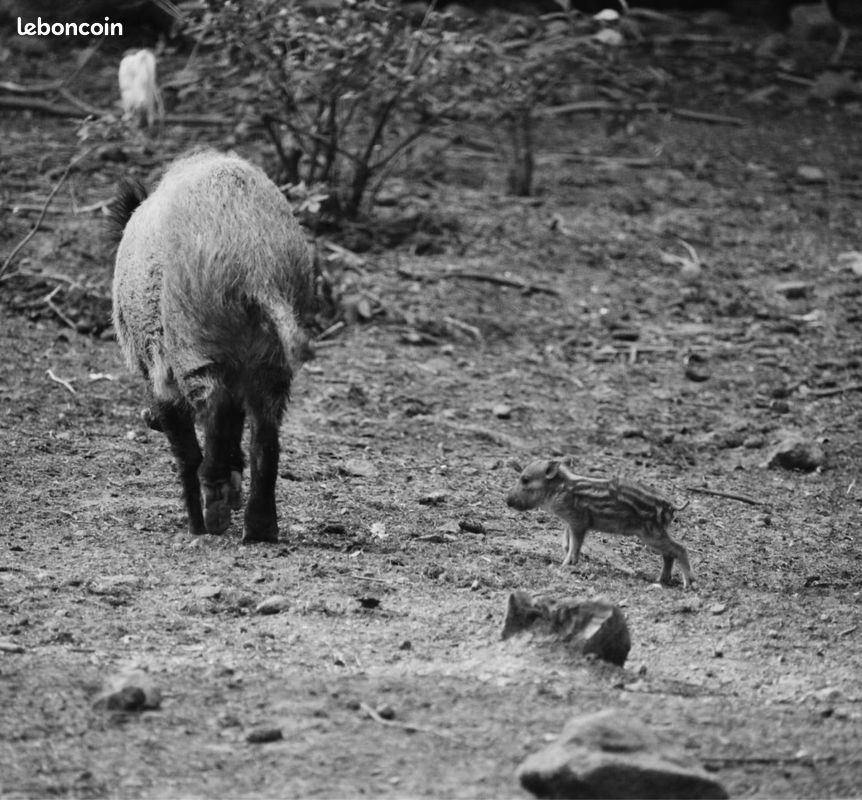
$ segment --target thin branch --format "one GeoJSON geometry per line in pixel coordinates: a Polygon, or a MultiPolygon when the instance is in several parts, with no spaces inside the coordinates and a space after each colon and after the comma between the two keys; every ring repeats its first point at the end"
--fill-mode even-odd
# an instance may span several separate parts
{"type": "Polygon", "coordinates": [[[412,724],[383,718],[379,713],[365,703],[359,702],[360,709],[373,720],[384,727],[396,728],[410,732],[418,732],[430,734],[449,741],[463,745],[467,743],[463,739],[451,735],[445,732],[429,727],[412,724]]]}
{"type": "Polygon", "coordinates": [[[69,381],[63,379],[56,376],[50,368],[46,372],[47,376],[53,381],[61,385],[68,390],[71,394],[77,394],[77,392],[74,388],[69,381]]]}
{"type": "Polygon", "coordinates": [[[742,127],[746,125],[746,121],[738,117],[684,109],[672,108],[668,110],[672,115],[683,119],[687,119],[714,124],[727,125],[742,127]]]}
{"type": "Polygon", "coordinates": [[[820,398],[834,396],[850,392],[862,390],[862,383],[856,383],[843,386],[817,390],[810,390],[808,394],[812,396],[820,398]]]}
{"type": "Polygon", "coordinates": [[[13,250],[0,268],[0,279],[5,274],[15,257],[32,238],[38,230],[47,212],[48,207],[62,185],[69,173],[71,169],[92,152],[93,148],[90,148],[69,162],[61,176],[46,200],[41,213],[30,232],[24,238],[13,250]]]}
{"type": "Polygon", "coordinates": [[[768,504],[746,495],[731,493],[699,487],[685,486],[685,490],[692,492],[730,499],[756,506],[764,506],[768,504]]]}
{"type": "Polygon", "coordinates": [[[530,284],[520,279],[516,279],[476,272],[457,271],[442,273],[413,273],[403,268],[399,268],[396,272],[403,277],[415,280],[426,281],[453,279],[460,279],[492,283],[492,284],[515,288],[527,293],[537,292],[549,294],[558,297],[561,293],[553,287],[537,284],[530,284]]]}

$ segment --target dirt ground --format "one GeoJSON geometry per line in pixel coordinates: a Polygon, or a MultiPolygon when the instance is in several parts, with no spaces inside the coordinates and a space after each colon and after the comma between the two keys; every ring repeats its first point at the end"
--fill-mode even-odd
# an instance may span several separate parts
{"type": "MultiPolygon", "coordinates": [[[[376,315],[325,340],[296,382],[282,437],[278,546],[241,546],[237,528],[224,536],[189,539],[167,443],[139,423],[144,384],[124,368],[110,329],[76,334],[43,301],[59,274],[107,298],[111,266],[96,214],[70,210],[105,199],[130,163],[92,162],[73,174],[39,231],[0,285],[0,528],[0,795],[4,797],[525,797],[513,774],[523,757],[550,742],[572,715],[615,706],[638,716],[713,770],[733,797],[849,797],[862,795],[862,553],[858,472],[862,407],[862,278],[840,254],[862,249],[862,109],[857,102],[815,103],[804,84],[777,81],[782,64],[759,65],[744,47],[731,59],[649,64],[673,74],[677,105],[741,117],[741,126],[709,124],[664,113],[639,114],[622,135],[609,134],[600,117],[555,118],[543,133],[534,199],[505,197],[503,163],[462,148],[434,154],[434,181],[419,156],[392,185],[401,210],[420,210],[441,223],[433,238],[363,254],[351,278],[376,315]],[[507,462],[564,453],[575,456],[583,474],[616,474],[644,481],[687,506],[670,531],[689,549],[697,581],[694,591],[656,585],[661,560],[629,540],[591,533],[578,569],[561,568],[560,524],[542,512],[515,514],[503,500],[516,475],[507,462]],[[516,588],[557,597],[602,595],[623,606],[634,642],[624,670],[553,656],[499,641],[507,597],[516,588]],[[92,706],[105,678],[133,666],[147,670],[164,695],[159,709],[116,715],[92,706]],[[787,431],[823,447],[824,467],[808,473],[763,466],[787,431]],[[684,257],[689,243],[704,263],[699,275],[687,278],[662,252],[684,257]],[[255,605],[274,594],[288,598],[281,614],[255,614],[255,605]],[[282,731],[278,741],[250,744],[247,736],[262,725],[282,731]],[[525,289],[456,276],[466,272],[523,282],[525,289]],[[746,496],[758,504],[690,491],[687,486],[746,496]],[[775,84],[765,102],[745,102],[753,91],[775,84]],[[365,705],[393,718],[388,726],[366,713],[365,705]],[[33,275],[48,283],[32,295],[33,275]]],[[[40,205],[77,149],[73,121],[17,112],[2,123],[3,257],[36,221],[13,205],[40,205]]],[[[225,146],[220,130],[176,128],[147,151],[143,177],[196,140],[225,146]]],[[[23,83],[63,74],[71,54],[35,61],[12,53],[23,83]]],[[[92,99],[111,82],[115,64],[105,55],[81,92],[92,99]]],[[[260,133],[229,143],[263,165],[273,156],[260,133]]],[[[802,44],[815,78],[829,51],[802,44]]],[[[741,31],[742,42],[756,43],[760,31],[741,31]]]]}

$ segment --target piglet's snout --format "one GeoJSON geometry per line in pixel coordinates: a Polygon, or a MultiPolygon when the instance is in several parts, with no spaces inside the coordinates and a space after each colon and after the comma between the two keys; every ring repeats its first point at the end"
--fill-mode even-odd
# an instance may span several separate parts
{"type": "Polygon", "coordinates": [[[509,491],[506,497],[506,502],[509,507],[521,511],[526,510],[531,507],[527,499],[516,489],[513,490],[509,491]]]}

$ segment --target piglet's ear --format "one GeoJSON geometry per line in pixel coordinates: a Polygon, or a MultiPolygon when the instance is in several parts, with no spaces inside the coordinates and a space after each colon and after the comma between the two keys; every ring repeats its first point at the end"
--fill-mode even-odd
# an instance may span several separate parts
{"type": "Polygon", "coordinates": [[[559,471],[559,462],[553,460],[548,462],[545,472],[545,480],[551,480],[556,477],[559,471]]]}

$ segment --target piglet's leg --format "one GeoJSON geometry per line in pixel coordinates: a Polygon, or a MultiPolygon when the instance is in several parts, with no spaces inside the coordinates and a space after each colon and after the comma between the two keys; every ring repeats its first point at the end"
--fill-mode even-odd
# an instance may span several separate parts
{"type": "Polygon", "coordinates": [[[564,539],[565,556],[562,562],[562,566],[573,565],[578,564],[580,553],[587,530],[587,527],[581,524],[568,523],[565,530],[564,539]]]}

